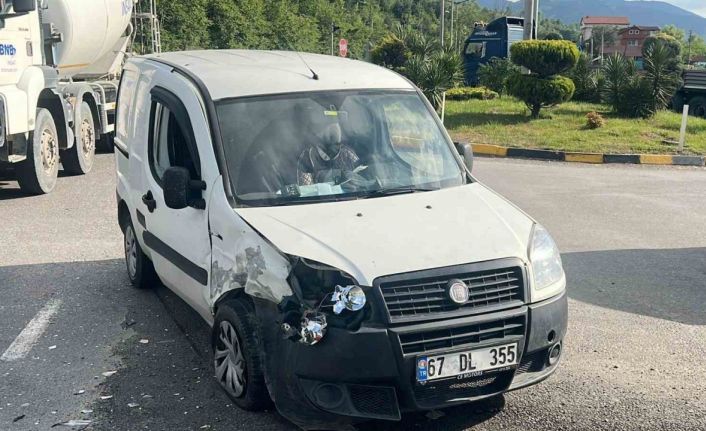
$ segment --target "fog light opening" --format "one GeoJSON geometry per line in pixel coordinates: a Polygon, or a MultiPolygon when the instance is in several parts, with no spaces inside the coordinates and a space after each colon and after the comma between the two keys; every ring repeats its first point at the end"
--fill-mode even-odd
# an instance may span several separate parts
{"type": "Polygon", "coordinates": [[[549,366],[552,366],[556,364],[559,360],[561,356],[562,351],[562,347],[561,343],[556,343],[549,351],[548,358],[548,362],[549,366]]]}
{"type": "Polygon", "coordinates": [[[553,330],[551,330],[548,334],[548,335],[547,339],[549,343],[553,343],[555,341],[556,335],[555,331],[553,330]]]}
{"type": "Polygon", "coordinates": [[[314,395],[316,403],[321,407],[325,409],[334,409],[342,404],[344,400],[344,393],[342,389],[339,385],[331,384],[320,384],[316,389],[314,395]]]}

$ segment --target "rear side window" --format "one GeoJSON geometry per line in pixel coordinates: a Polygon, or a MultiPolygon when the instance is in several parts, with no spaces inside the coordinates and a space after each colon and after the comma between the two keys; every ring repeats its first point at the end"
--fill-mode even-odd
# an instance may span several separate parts
{"type": "Polygon", "coordinates": [[[120,91],[118,101],[116,124],[116,135],[125,145],[128,141],[129,122],[134,102],[139,76],[136,72],[129,70],[125,70],[122,75],[120,86],[120,91]]]}

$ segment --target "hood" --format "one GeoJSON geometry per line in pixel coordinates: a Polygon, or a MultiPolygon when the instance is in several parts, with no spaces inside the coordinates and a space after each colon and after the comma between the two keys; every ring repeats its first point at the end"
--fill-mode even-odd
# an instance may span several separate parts
{"type": "Polygon", "coordinates": [[[502,198],[481,184],[476,183],[437,191],[350,201],[290,206],[236,209],[237,213],[283,253],[299,256],[335,267],[350,274],[362,285],[370,286],[380,276],[514,257],[527,261],[527,251],[533,220],[502,198]]]}

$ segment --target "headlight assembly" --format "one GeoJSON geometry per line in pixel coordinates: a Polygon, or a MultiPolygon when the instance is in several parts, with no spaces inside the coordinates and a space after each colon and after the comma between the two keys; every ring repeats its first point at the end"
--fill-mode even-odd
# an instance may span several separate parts
{"type": "Polygon", "coordinates": [[[558,248],[550,235],[545,228],[538,224],[534,226],[529,251],[529,257],[532,267],[533,279],[531,283],[531,302],[537,302],[549,298],[558,294],[565,290],[566,284],[565,274],[563,269],[562,262],[558,248]]]}

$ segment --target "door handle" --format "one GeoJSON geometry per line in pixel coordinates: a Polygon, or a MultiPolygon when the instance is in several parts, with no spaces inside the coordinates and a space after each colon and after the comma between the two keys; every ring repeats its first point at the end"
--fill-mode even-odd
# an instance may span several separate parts
{"type": "Polygon", "coordinates": [[[149,191],[144,195],[142,197],[142,201],[145,205],[150,213],[153,213],[156,208],[157,204],[156,201],[153,196],[151,191],[149,191]]]}

